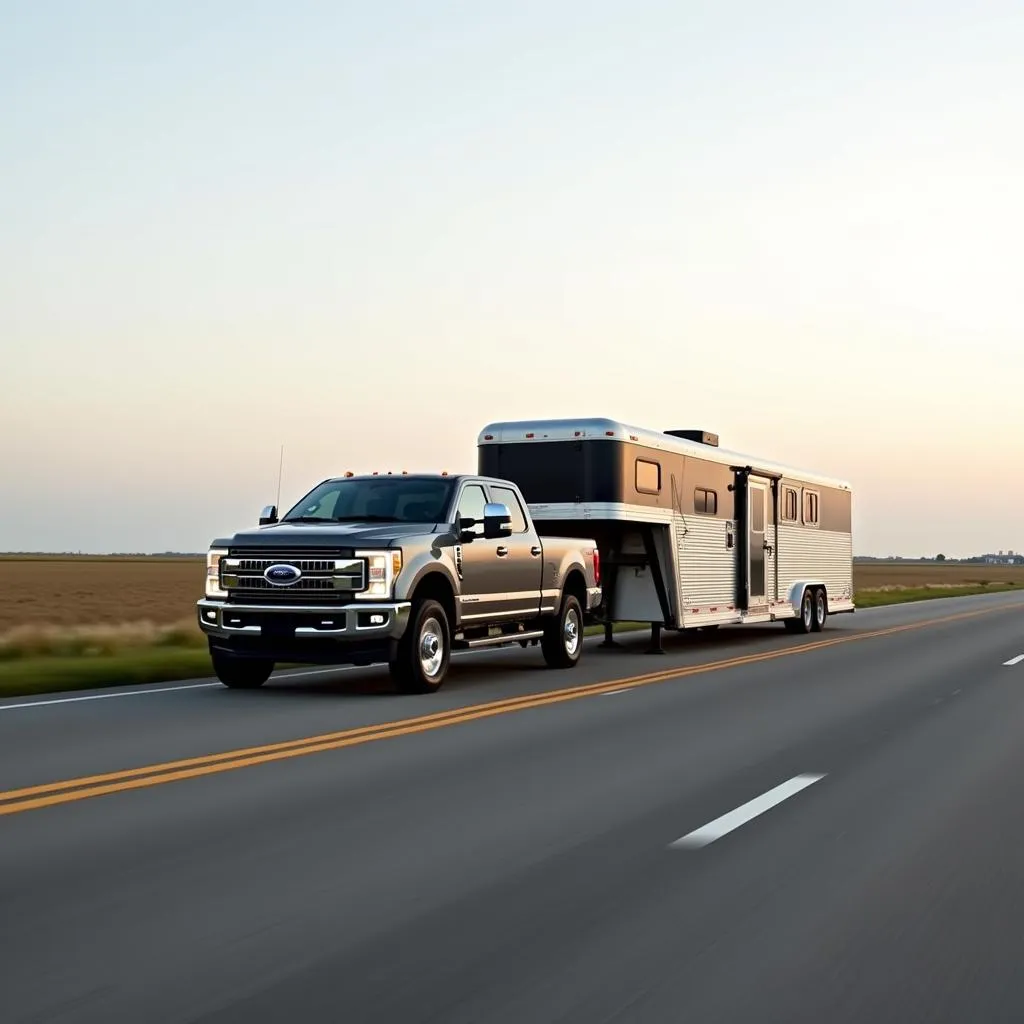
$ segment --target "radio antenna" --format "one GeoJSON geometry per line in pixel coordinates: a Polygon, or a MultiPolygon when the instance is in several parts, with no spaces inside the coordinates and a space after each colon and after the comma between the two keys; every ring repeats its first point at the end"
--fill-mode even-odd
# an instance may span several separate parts
{"type": "Polygon", "coordinates": [[[282,444],[280,449],[279,472],[277,488],[277,507],[280,515],[281,490],[283,471],[283,467],[284,445],[282,444]]]}

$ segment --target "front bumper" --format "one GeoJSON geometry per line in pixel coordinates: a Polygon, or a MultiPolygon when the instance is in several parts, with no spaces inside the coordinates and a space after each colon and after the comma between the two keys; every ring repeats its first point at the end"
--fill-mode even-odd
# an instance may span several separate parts
{"type": "Polygon", "coordinates": [[[407,628],[411,606],[410,602],[361,602],[342,605],[277,605],[249,604],[204,598],[197,602],[198,624],[209,637],[223,640],[259,638],[265,641],[313,642],[324,641],[358,644],[399,641],[407,628]]]}

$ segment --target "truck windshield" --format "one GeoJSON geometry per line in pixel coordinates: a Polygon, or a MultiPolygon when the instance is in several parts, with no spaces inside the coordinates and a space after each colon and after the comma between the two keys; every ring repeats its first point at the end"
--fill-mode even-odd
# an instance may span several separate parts
{"type": "Polygon", "coordinates": [[[285,514],[282,521],[343,521],[421,523],[436,523],[444,519],[452,488],[452,480],[432,478],[397,477],[373,479],[359,478],[324,481],[285,514]]]}

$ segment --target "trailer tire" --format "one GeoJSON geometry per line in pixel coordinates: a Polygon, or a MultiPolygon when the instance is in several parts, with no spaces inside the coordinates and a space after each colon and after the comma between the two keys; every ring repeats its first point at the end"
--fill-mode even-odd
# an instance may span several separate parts
{"type": "Polygon", "coordinates": [[[804,591],[801,600],[799,616],[795,619],[787,621],[792,622],[792,631],[801,634],[808,634],[812,632],[814,627],[814,614],[813,589],[808,587],[804,591]]]}
{"type": "Polygon", "coordinates": [[[274,661],[268,659],[239,657],[220,651],[213,651],[211,657],[215,675],[225,687],[239,689],[255,689],[267,682],[275,667],[274,661]]]}
{"type": "Polygon", "coordinates": [[[578,663],[582,652],[583,638],[583,617],[580,602],[572,593],[565,593],[558,615],[549,621],[545,628],[541,644],[543,655],[548,666],[552,668],[563,669],[575,667],[578,663]]]}
{"type": "Polygon", "coordinates": [[[445,609],[438,601],[428,598],[415,601],[407,630],[399,642],[395,658],[389,662],[390,675],[400,692],[411,694],[433,693],[440,689],[446,677],[451,655],[451,633],[445,609]]]}
{"type": "Polygon", "coordinates": [[[828,619],[827,595],[824,588],[815,588],[813,596],[813,611],[812,632],[822,632],[828,619]]]}

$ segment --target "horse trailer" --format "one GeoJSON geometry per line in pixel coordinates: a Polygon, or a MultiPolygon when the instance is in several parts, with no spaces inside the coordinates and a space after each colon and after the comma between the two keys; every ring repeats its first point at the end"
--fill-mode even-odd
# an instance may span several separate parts
{"type": "Polygon", "coordinates": [[[661,630],[712,629],[725,624],[783,622],[789,631],[820,632],[830,614],[855,612],[852,541],[852,486],[846,481],[719,447],[717,436],[703,430],[648,430],[602,418],[491,423],[478,434],[478,472],[515,480],[539,529],[598,540],[604,595],[594,617],[604,623],[608,645],[616,622],[643,622],[652,625],[652,651],[661,652],[661,630]]]}

